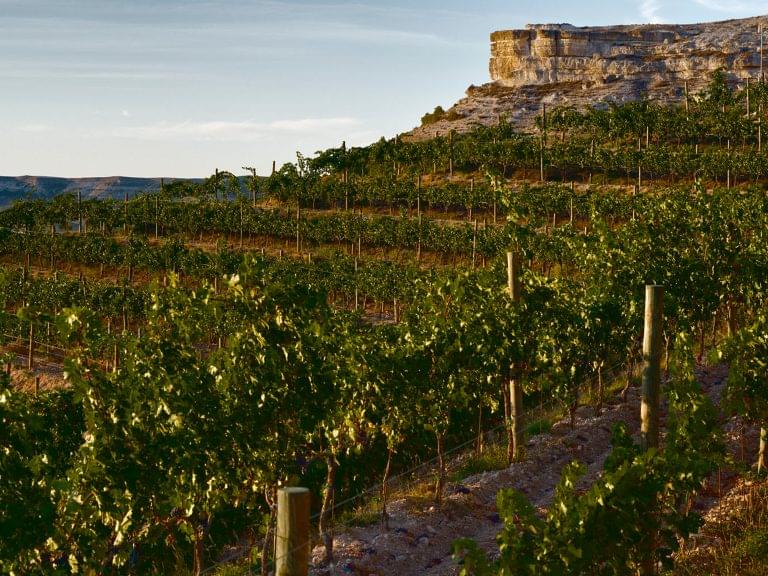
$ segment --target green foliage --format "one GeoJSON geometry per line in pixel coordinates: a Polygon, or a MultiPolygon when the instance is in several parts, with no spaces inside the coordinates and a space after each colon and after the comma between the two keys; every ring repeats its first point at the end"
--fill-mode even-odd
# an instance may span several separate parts
{"type": "Polygon", "coordinates": [[[463,560],[462,574],[488,575],[601,574],[623,576],[647,562],[671,564],[671,555],[677,548],[678,537],[686,537],[697,529],[700,520],[695,513],[686,513],[680,503],[697,488],[721,459],[723,452],[715,411],[704,395],[695,388],[689,361],[681,359],[692,354],[684,335],[679,342],[681,362],[671,383],[669,397],[670,422],[666,448],[661,453],[653,449],[643,454],[623,428],[619,427],[614,434],[614,451],[606,462],[604,474],[584,493],[579,493],[575,487],[584,470],[577,462],[566,467],[552,503],[542,520],[523,495],[513,490],[499,492],[497,505],[506,526],[499,535],[500,559],[490,563],[472,541],[460,540],[454,545],[455,554],[463,560]]]}
{"type": "Polygon", "coordinates": [[[720,351],[720,356],[731,363],[725,397],[728,407],[733,411],[754,422],[758,422],[764,425],[768,420],[768,309],[763,308],[757,311],[753,322],[734,335],[732,339],[724,344],[720,351]]]}
{"type": "Polygon", "coordinates": [[[0,535],[0,573],[23,572],[32,567],[42,568],[56,551],[52,539],[60,512],[57,508],[57,500],[62,488],[61,479],[68,468],[72,457],[80,445],[84,429],[83,412],[71,391],[46,392],[38,396],[31,396],[8,387],[8,377],[3,372],[0,376],[0,535]]]}
{"type": "Polygon", "coordinates": [[[446,111],[438,104],[433,111],[433,112],[425,114],[421,119],[421,126],[427,126],[438,122],[442,120],[454,121],[461,118],[461,114],[454,110],[446,111]]]}

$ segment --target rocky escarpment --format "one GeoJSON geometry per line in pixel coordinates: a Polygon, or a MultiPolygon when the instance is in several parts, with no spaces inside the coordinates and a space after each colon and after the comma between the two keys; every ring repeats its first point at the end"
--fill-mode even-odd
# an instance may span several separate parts
{"type": "Polygon", "coordinates": [[[681,101],[687,88],[693,94],[706,86],[715,70],[725,69],[733,83],[744,83],[749,79],[758,80],[761,72],[760,26],[768,17],[755,18],[693,25],[648,25],[580,28],[565,24],[529,25],[526,29],[499,31],[491,34],[490,83],[479,87],[470,86],[465,97],[449,111],[455,120],[445,120],[414,130],[413,135],[425,138],[451,129],[466,130],[474,123],[493,124],[503,115],[522,129],[529,128],[543,104],[583,107],[648,98],[664,102],[681,101]]]}

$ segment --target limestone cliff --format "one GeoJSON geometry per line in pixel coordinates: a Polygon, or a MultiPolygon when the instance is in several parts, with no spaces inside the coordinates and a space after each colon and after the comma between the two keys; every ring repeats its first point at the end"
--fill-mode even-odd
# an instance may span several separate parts
{"type": "MultiPolygon", "coordinates": [[[[683,99],[686,84],[692,94],[707,86],[713,71],[724,67],[732,82],[741,83],[760,77],[760,24],[768,22],[768,16],[747,19],[692,25],[646,25],[603,27],[577,27],[567,24],[528,25],[524,30],[497,31],[491,34],[490,83],[479,87],[470,86],[465,97],[449,111],[461,119],[450,122],[444,120],[413,131],[415,137],[427,137],[450,129],[467,130],[473,123],[492,124],[503,114],[522,129],[529,128],[542,105],[569,105],[581,107],[648,98],[665,102],[683,99]]],[[[768,38],[767,34],[765,66],[768,75],[768,38]]]]}

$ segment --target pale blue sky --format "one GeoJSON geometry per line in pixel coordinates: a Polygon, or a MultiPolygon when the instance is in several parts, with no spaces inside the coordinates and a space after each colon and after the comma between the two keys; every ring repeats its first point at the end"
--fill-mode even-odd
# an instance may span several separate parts
{"type": "Polygon", "coordinates": [[[527,22],[568,22],[578,25],[618,24],[656,21],[693,22],[768,14],[768,1],[734,0],[628,0],[600,1],[434,0],[251,0],[0,0],[0,175],[107,176],[205,176],[217,167],[241,174],[240,166],[251,165],[265,173],[274,159],[280,163],[294,159],[296,149],[309,153],[342,141],[359,145],[412,128],[437,103],[447,107],[462,96],[468,84],[487,82],[490,31],[524,26],[527,22]]]}

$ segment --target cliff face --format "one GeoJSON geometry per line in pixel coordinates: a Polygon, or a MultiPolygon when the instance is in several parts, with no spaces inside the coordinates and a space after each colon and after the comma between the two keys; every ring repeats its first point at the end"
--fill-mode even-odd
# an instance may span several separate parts
{"type": "MultiPolygon", "coordinates": [[[[724,68],[733,82],[744,83],[749,78],[757,80],[760,74],[760,23],[768,23],[768,18],[757,18],[693,25],[650,25],[578,28],[567,24],[529,25],[526,29],[499,31],[491,34],[490,84],[468,88],[467,96],[451,109],[462,119],[452,122],[443,121],[413,131],[415,137],[425,137],[452,129],[466,130],[474,123],[492,124],[503,114],[523,129],[530,127],[542,104],[583,107],[648,98],[664,102],[678,101],[684,97],[685,85],[692,94],[706,87],[715,69],[724,68]]],[[[768,35],[766,35],[766,73],[768,73],[768,35]]]]}
{"type": "Polygon", "coordinates": [[[758,19],[704,25],[682,26],[647,26],[604,28],[576,28],[566,25],[532,26],[525,30],[494,32],[491,37],[490,78],[506,86],[515,86],[577,81],[595,85],[628,80],[652,81],[664,79],[669,82],[699,81],[702,72],[706,74],[721,67],[730,69],[737,78],[755,77],[759,72],[759,46],[758,19]]]}

